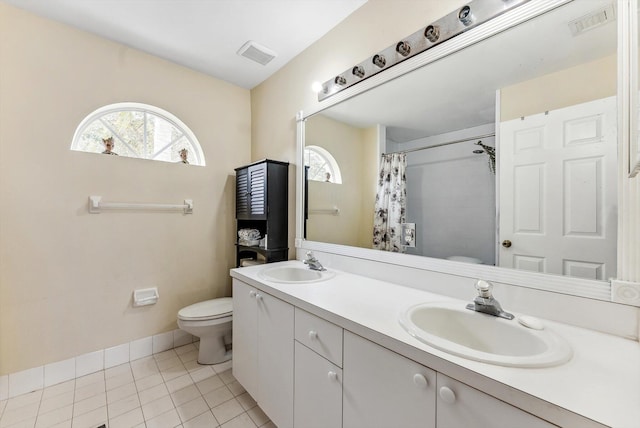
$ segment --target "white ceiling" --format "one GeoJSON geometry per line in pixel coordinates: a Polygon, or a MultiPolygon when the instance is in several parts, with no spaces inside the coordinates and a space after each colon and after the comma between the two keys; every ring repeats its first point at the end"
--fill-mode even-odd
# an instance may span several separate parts
{"type": "Polygon", "coordinates": [[[255,87],[320,38],[368,0],[1,0],[12,5],[169,60],[248,89],[255,87]],[[253,40],[277,53],[277,57],[265,66],[235,54],[248,40],[253,40]]]}

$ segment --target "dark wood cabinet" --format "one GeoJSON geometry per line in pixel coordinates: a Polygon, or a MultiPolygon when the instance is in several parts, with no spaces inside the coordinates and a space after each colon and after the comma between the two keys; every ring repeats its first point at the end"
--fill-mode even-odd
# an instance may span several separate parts
{"type": "Polygon", "coordinates": [[[253,246],[239,245],[236,232],[237,261],[236,265],[240,267],[240,260],[248,258],[257,259],[259,255],[263,256],[266,262],[283,261],[288,259],[288,163],[266,159],[243,167],[236,168],[236,213],[237,231],[241,229],[258,229],[262,237],[267,236],[266,246],[253,246]]]}

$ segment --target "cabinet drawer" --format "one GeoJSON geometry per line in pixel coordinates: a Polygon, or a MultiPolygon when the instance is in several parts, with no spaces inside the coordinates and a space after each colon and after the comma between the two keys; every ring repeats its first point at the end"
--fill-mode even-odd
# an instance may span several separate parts
{"type": "Polygon", "coordinates": [[[342,368],[342,355],[343,329],[327,321],[300,309],[295,308],[295,339],[299,342],[305,345],[338,366],[342,368]]]}

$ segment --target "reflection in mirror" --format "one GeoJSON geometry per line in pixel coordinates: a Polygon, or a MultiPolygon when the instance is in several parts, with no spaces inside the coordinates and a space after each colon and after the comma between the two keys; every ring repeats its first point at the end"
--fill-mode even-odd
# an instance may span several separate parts
{"type": "Polygon", "coordinates": [[[339,168],[341,183],[322,180],[308,180],[308,210],[307,235],[308,239],[345,245],[370,248],[373,225],[372,207],[375,195],[375,185],[377,170],[376,127],[365,128],[355,127],[332,118],[321,115],[306,123],[306,147],[320,147],[332,156],[339,168]]]}
{"type": "Polygon", "coordinates": [[[402,247],[401,252],[605,281],[616,275],[617,196],[616,191],[616,2],[591,0],[572,2],[313,115],[305,121],[305,144],[323,147],[334,155],[343,172],[343,184],[308,182],[307,240],[372,248],[374,208],[380,154],[396,152],[407,153],[405,222],[415,224],[415,247],[402,247]],[[338,208],[338,216],[313,211],[338,208]],[[491,151],[495,151],[495,173],[492,167],[491,151]]]}
{"type": "Polygon", "coordinates": [[[73,139],[71,150],[111,155],[115,155],[184,164],[205,165],[204,155],[200,145],[192,131],[181,121],[170,113],[153,106],[137,103],[120,103],[105,106],[95,111],[86,117],[78,127],[73,139]]]}
{"type": "Polygon", "coordinates": [[[308,179],[314,181],[328,182],[342,184],[342,177],[339,165],[333,156],[329,151],[322,147],[311,145],[306,145],[304,153],[305,165],[309,167],[307,177],[308,179]]]}
{"type": "Polygon", "coordinates": [[[631,117],[630,169],[630,177],[636,177],[640,172],[640,68],[639,64],[640,52],[640,32],[639,28],[640,22],[640,0],[630,3],[631,27],[631,35],[632,39],[631,48],[632,54],[630,57],[632,74],[631,79],[631,109],[637,113],[631,117]]]}

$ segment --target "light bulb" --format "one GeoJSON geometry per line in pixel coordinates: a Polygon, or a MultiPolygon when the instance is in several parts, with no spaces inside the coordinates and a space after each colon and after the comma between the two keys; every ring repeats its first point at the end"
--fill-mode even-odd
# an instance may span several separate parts
{"type": "Polygon", "coordinates": [[[311,88],[313,92],[318,93],[322,91],[323,87],[321,83],[317,81],[315,81],[314,83],[313,81],[311,88]]]}

